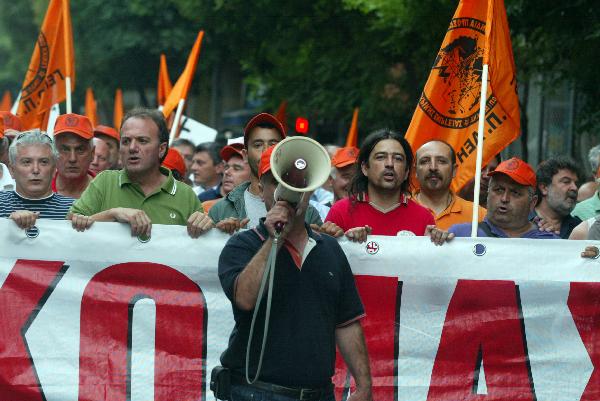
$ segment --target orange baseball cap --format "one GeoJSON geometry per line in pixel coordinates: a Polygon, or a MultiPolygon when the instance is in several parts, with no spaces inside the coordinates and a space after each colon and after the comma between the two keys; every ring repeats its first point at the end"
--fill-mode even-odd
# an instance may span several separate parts
{"type": "Polygon", "coordinates": [[[272,145],[266,150],[262,153],[261,158],[259,163],[258,174],[259,179],[260,177],[271,169],[270,162],[272,152],[276,145],[272,145]]]}
{"type": "Polygon", "coordinates": [[[117,142],[120,142],[120,136],[116,129],[113,128],[108,126],[102,125],[97,125],[93,130],[94,136],[97,136],[98,134],[108,136],[112,138],[117,140],[117,142]]]}
{"type": "Polygon", "coordinates": [[[72,133],[78,135],[84,139],[89,140],[93,138],[94,134],[91,122],[86,116],[85,116],[72,113],[59,116],[56,121],[54,131],[54,136],[56,136],[65,133],[72,133]]]}
{"type": "Polygon", "coordinates": [[[331,160],[332,167],[340,168],[345,167],[352,164],[356,163],[359,153],[359,149],[353,146],[345,147],[338,149],[331,160]]]}
{"type": "Polygon", "coordinates": [[[17,116],[13,114],[8,111],[0,111],[0,118],[2,125],[0,131],[3,135],[4,130],[13,129],[11,130],[21,131],[22,127],[21,120],[17,116]]]}
{"type": "Polygon", "coordinates": [[[260,113],[252,118],[247,124],[244,130],[244,137],[247,141],[248,136],[252,129],[261,124],[270,124],[276,127],[276,128],[280,133],[283,140],[286,136],[286,132],[283,125],[277,118],[272,115],[268,113],[260,113]]]}
{"type": "Polygon", "coordinates": [[[178,150],[174,148],[169,148],[166,156],[162,164],[166,168],[177,171],[182,177],[186,177],[186,169],[185,162],[183,158],[178,150]]]}
{"type": "Polygon", "coordinates": [[[504,174],[508,176],[516,182],[522,185],[536,187],[536,175],[534,170],[529,164],[518,158],[514,157],[500,163],[496,169],[487,175],[491,176],[499,174],[504,174]]]}
{"type": "Polygon", "coordinates": [[[244,147],[244,145],[240,143],[235,143],[230,145],[224,146],[220,152],[221,159],[225,161],[226,162],[228,162],[231,157],[235,155],[240,156],[243,160],[243,153],[242,151],[244,147]]]}

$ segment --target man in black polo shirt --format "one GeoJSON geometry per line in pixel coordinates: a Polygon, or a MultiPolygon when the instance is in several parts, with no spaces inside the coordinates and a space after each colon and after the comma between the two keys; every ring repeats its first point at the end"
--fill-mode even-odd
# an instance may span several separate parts
{"type": "MultiPolygon", "coordinates": [[[[221,254],[219,262],[219,276],[225,293],[232,303],[235,322],[235,327],[231,335],[228,348],[221,357],[221,363],[231,371],[231,400],[260,399],[266,393],[274,400],[304,399],[334,401],[331,378],[334,373],[336,344],[355,379],[358,390],[348,399],[371,401],[371,381],[368,356],[359,319],[364,316],[364,310],[355,286],[353,276],[346,257],[335,239],[327,235],[314,232],[304,222],[309,196],[305,196],[295,210],[285,201],[274,201],[273,194],[277,183],[269,170],[270,150],[262,154],[259,169],[259,177],[267,212],[266,218],[254,229],[236,234],[228,242],[221,254]],[[262,277],[275,236],[274,226],[278,221],[285,224],[280,236],[275,271],[269,327],[260,374],[257,381],[250,385],[245,379],[246,351],[252,318],[262,277]]],[[[265,319],[265,302],[261,302],[256,320],[254,335],[250,350],[249,380],[256,376],[265,319]]]]}

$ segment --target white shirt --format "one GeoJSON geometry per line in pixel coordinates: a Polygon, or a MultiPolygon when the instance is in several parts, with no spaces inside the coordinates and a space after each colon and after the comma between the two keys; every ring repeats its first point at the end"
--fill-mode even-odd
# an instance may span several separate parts
{"type": "Polygon", "coordinates": [[[16,185],[15,181],[12,177],[7,166],[1,163],[0,164],[0,168],[2,171],[2,175],[0,178],[0,191],[11,191],[15,189],[16,185]]]}

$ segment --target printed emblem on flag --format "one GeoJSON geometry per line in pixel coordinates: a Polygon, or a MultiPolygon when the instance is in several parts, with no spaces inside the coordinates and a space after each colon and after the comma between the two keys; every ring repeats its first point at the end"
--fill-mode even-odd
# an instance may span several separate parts
{"type": "MultiPolygon", "coordinates": [[[[465,128],[477,123],[479,107],[485,36],[485,22],[474,18],[454,18],[451,22],[445,39],[432,67],[432,74],[443,81],[443,90],[440,94],[429,93],[433,88],[425,88],[419,102],[419,107],[439,126],[450,128],[465,128]]],[[[488,108],[493,104],[491,94],[488,98],[488,108]]]]}
{"type": "MultiPolygon", "coordinates": [[[[35,74],[29,82],[27,82],[22,91],[22,99],[28,98],[44,83],[47,74],[50,56],[49,45],[43,32],[40,32],[37,39],[34,53],[39,56],[38,64],[36,66],[35,74]]],[[[31,68],[29,71],[34,72],[31,68]]]]}

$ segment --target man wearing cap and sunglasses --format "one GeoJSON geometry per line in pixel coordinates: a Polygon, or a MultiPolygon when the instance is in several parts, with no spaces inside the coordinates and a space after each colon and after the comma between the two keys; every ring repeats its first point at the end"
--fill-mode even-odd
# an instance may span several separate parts
{"type": "Polygon", "coordinates": [[[95,176],[89,169],[94,156],[93,133],[92,125],[89,119],[85,116],[75,114],[71,113],[62,115],[58,117],[55,124],[54,133],[56,147],[59,153],[59,158],[57,164],[57,172],[52,183],[52,187],[53,191],[65,196],[78,199],[95,176]]]}
{"type": "Polygon", "coordinates": [[[170,170],[161,166],[161,162],[165,159],[168,147],[169,133],[162,113],[156,110],[139,108],[128,112],[123,119],[121,127],[121,141],[120,152],[123,170],[107,170],[98,175],[81,197],[72,207],[70,218],[75,229],[81,231],[90,227],[94,221],[120,222],[130,224],[132,236],[150,236],[152,224],[186,225],[189,236],[196,238],[213,227],[212,221],[202,210],[201,204],[191,187],[175,180],[170,170]]]}
{"type": "MultiPolygon", "coordinates": [[[[210,209],[209,214],[218,229],[230,233],[244,227],[253,227],[258,225],[260,218],[265,217],[267,211],[259,189],[258,166],[262,153],[269,147],[283,140],[287,135],[281,122],[275,117],[267,113],[260,113],[249,121],[244,130],[244,142],[245,148],[243,152],[251,171],[250,181],[239,185],[225,197],[218,202],[210,209]]],[[[306,214],[306,222],[321,225],[322,222],[317,211],[313,207],[309,207],[306,214]]]]}
{"type": "Polygon", "coordinates": [[[51,184],[58,156],[51,138],[37,129],[23,132],[15,137],[9,149],[10,169],[16,183],[15,191],[8,191],[0,192],[0,217],[11,218],[21,229],[28,229],[32,227],[38,218],[44,218],[61,220],[65,218],[74,199],[57,194],[52,191],[51,184]]]}
{"type": "MultiPolygon", "coordinates": [[[[530,165],[515,157],[514,157],[499,164],[495,171],[488,173],[491,177],[489,185],[487,201],[487,215],[479,224],[477,234],[480,237],[550,239],[556,239],[560,238],[554,233],[539,230],[538,226],[529,220],[529,215],[534,209],[537,202],[536,187],[536,174],[530,165]]],[[[471,232],[471,223],[455,224],[448,231],[458,237],[469,237],[471,232]]]]}

